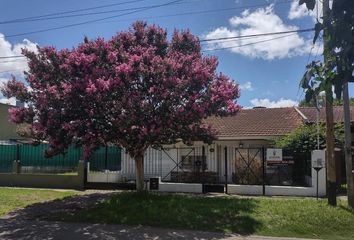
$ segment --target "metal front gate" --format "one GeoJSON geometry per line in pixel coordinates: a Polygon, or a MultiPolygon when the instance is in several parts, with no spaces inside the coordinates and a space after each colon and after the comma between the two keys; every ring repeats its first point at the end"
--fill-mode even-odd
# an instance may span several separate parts
{"type": "Polygon", "coordinates": [[[202,146],[171,148],[163,148],[161,156],[162,160],[161,163],[165,163],[166,165],[161,167],[162,172],[161,176],[161,180],[166,182],[193,183],[202,183],[203,187],[203,192],[224,192],[224,183],[225,177],[220,177],[220,167],[217,158],[217,145],[204,145],[202,146]]]}
{"type": "Polygon", "coordinates": [[[163,148],[161,158],[165,158],[160,163],[166,162],[170,162],[169,166],[162,166],[161,169],[165,169],[161,176],[161,181],[179,182],[192,183],[201,182],[201,173],[203,170],[203,166],[205,161],[204,157],[200,155],[198,149],[195,147],[181,147],[179,148],[163,148]]]}
{"type": "Polygon", "coordinates": [[[232,182],[236,184],[249,185],[263,185],[265,181],[265,169],[264,148],[235,148],[235,160],[234,164],[235,164],[234,168],[235,170],[232,174],[232,182]]]}
{"type": "Polygon", "coordinates": [[[266,185],[279,186],[309,186],[306,182],[306,175],[311,176],[311,171],[309,162],[310,156],[308,153],[302,154],[295,154],[286,150],[283,151],[283,155],[281,161],[266,161],[266,148],[236,148],[235,152],[234,169],[232,173],[232,181],[234,184],[247,185],[262,185],[264,191],[266,185]]]}

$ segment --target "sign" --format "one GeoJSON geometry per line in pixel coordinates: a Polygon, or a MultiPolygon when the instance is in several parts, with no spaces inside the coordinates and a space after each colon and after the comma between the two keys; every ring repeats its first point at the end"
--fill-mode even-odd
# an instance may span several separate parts
{"type": "Polygon", "coordinates": [[[283,160],[282,157],[282,149],[268,148],[266,152],[266,159],[268,163],[268,161],[271,162],[278,162],[283,160]]]}
{"type": "Polygon", "coordinates": [[[325,151],[323,150],[313,150],[311,154],[311,156],[312,168],[316,168],[320,169],[325,167],[325,151]]]}
{"type": "Polygon", "coordinates": [[[267,166],[284,166],[293,165],[294,163],[294,161],[292,160],[288,161],[290,160],[284,160],[280,161],[267,161],[267,166]]]}

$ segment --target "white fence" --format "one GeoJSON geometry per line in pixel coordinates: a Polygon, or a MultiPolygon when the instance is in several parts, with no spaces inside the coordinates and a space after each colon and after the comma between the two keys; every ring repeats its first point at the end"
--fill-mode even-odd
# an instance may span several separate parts
{"type": "MultiPolygon", "coordinates": [[[[144,175],[146,180],[152,177],[159,177],[159,191],[172,192],[189,192],[202,193],[202,183],[184,183],[164,182],[171,180],[169,173],[179,166],[176,162],[176,159],[181,159],[181,156],[188,155],[188,148],[183,149],[183,146],[172,147],[167,145],[163,151],[150,148],[146,151],[144,158],[144,175]]],[[[232,174],[235,170],[235,147],[238,144],[232,143],[221,142],[217,144],[205,145],[205,151],[208,169],[217,172],[220,179],[224,180],[225,168],[225,158],[223,149],[227,147],[227,159],[228,165],[227,169],[228,177],[228,194],[255,195],[263,195],[263,185],[239,185],[231,183],[232,174]]],[[[122,151],[122,166],[121,171],[91,171],[88,164],[87,182],[93,182],[114,183],[125,182],[131,180],[135,180],[135,162],[129,155],[122,151]]],[[[306,177],[307,187],[291,186],[279,186],[265,185],[265,190],[264,194],[271,196],[275,195],[292,196],[316,196],[317,188],[316,170],[312,169],[311,176],[306,177]]],[[[319,170],[318,181],[318,192],[319,196],[326,196],[326,168],[319,170]]],[[[201,155],[202,144],[193,146],[196,155],[201,155]]]]}
{"type": "MultiPolygon", "coordinates": [[[[164,146],[164,150],[159,150],[149,147],[146,151],[144,155],[144,176],[147,180],[151,177],[161,177],[162,181],[171,181],[171,171],[181,171],[181,166],[177,163],[181,160],[181,156],[192,155],[202,155],[202,144],[198,145],[194,145],[193,147],[183,146],[164,146]]],[[[122,172],[123,176],[130,180],[135,180],[135,161],[126,153],[122,150],[122,172]]],[[[220,170],[217,170],[223,166],[219,166],[216,160],[216,151],[209,151],[209,149],[215,149],[217,145],[214,144],[210,145],[205,145],[205,153],[207,162],[208,170],[212,170],[220,173],[220,177],[223,178],[224,174],[222,174],[220,170]]]]}

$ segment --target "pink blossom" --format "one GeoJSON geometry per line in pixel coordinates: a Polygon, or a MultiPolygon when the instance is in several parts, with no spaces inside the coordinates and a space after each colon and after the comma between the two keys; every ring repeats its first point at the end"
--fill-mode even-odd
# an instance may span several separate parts
{"type": "Polygon", "coordinates": [[[144,22],[133,23],[131,29],[118,33],[107,41],[102,38],[91,40],[87,39],[72,49],[57,50],[52,47],[39,48],[37,52],[23,51],[29,62],[29,70],[25,77],[26,83],[13,79],[8,82],[1,91],[7,97],[14,97],[27,103],[31,108],[18,108],[10,110],[10,121],[17,123],[30,123],[34,138],[49,140],[50,146],[46,156],[52,156],[64,151],[70,144],[77,143],[85,147],[84,156],[86,161],[99,145],[111,142],[124,147],[132,157],[143,154],[148,146],[175,142],[181,139],[187,143],[197,140],[211,142],[215,137],[212,127],[202,125],[203,119],[214,115],[221,116],[235,114],[240,108],[236,101],[240,94],[238,87],[233,80],[217,71],[218,63],[217,58],[202,55],[199,39],[188,31],[175,31],[170,40],[165,29],[154,25],[149,26],[144,22]],[[26,90],[30,87],[31,91],[26,90]]]}
{"type": "Polygon", "coordinates": [[[127,64],[125,63],[123,63],[119,65],[115,68],[115,72],[118,74],[123,74],[127,75],[132,71],[131,67],[127,64]]]}
{"type": "Polygon", "coordinates": [[[117,59],[117,53],[115,52],[109,52],[109,53],[107,57],[109,61],[109,62],[114,63],[117,59]]]}
{"type": "Polygon", "coordinates": [[[97,89],[95,85],[92,83],[90,83],[86,89],[86,92],[90,94],[92,94],[96,93],[97,89]]]}

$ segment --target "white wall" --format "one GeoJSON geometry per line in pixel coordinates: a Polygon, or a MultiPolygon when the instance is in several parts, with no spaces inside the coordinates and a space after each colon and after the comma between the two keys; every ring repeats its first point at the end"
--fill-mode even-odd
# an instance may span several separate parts
{"type": "MultiPolygon", "coordinates": [[[[245,141],[216,141],[211,145],[204,144],[205,148],[205,153],[207,157],[207,171],[211,171],[218,172],[220,180],[224,180],[225,168],[225,156],[224,149],[227,148],[227,157],[228,183],[232,182],[232,173],[235,172],[235,152],[241,142],[244,148],[259,148],[268,144],[267,140],[247,140],[245,141]],[[209,151],[212,147],[215,151],[209,151]]],[[[145,178],[155,177],[159,177],[164,181],[169,181],[170,177],[169,172],[177,170],[175,161],[181,161],[181,156],[186,155],[190,152],[190,148],[176,150],[176,146],[178,148],[188,147],[182,144],[165,146],[166,151],[162,151],[149,148],[145,155],[144,166],[145,178]]],[[[316,196],[316,171],[312,168],[312,176],[306,180],[312,183],[310,187],[275,186],[266,186],[265,195],[272,195],[308,196],[316,196]]],[[[163,191],[190,192],[201,192],[201,184],[168,183],[162,182],[160,185],[163,191]]],[[[230,194],[261,195],[263,194],[262,186],[254,185],[243,185],[229,184],[228,190],[230,194]]],[[[135,161],[122,151],[122,169],[121,173],[123,177],[129,180],[135,179],[135,161]]],[[[319,196],[326,196],[326,170],[324,167],[319,173],[319,196]]],[[[196,155],[202,155],[202,149],[203,143],[199,142],[195,142],[194,146],[196,155]]]]}
{"type": "MultiPolygon", "coordinates": [[[[168,174],[172,168],[176,165],[173,161],[177,156],[177,149],[171,149],[163,151],[157,150],[150,147],[147,150],[144,155],[144,175],[146,179],[153,177],[164,177],[166,176],[165,180],[170,180],[170,176],[168,174]]],[[[122,153],[122,174],[126,179],[131,180],[135,180],[135,160],[133,159],[123,150],[122,153]]]]}
{"type": "MultiPolygon", "coordinates": [[[[306,187],[284,186],[265,186],[265,195],[270,196],[316,196],[316,190],[317,184],[316,175],[316,171],[312,168],[312,183],[311,187],[306,187]]],[[[251,195],[263,195],[263,185],[242,185],[228,184],[228,194],[251,195]]],[[[326,169],[324,168],[319,171],[319,177],[318,194],[321,198],[326,195],[326,169]]]]}
{"type": "Polygon", "coordinates": [[[87,180],[88,182],[103,183],[116,183],[123,182],[123,177],[121,173],[121,171],[108,171],[110,170],[102,171],[91,171],[90,168],[90,164],[88,161],[87,166],[87,180]]]}
{"type": "Polygon", "coordinates": [[[192,183],[174,183],[160,182],[159,185],[159,190],[157,191],[164,192],[172,192],[191,193],[202,193],[202,184],[192,183]]]}
{"type": "Polygon", "coordinates": [[[232,194],[247,195],[262,195],[263,190],[262,186],[258,185],[242,185],[228,184],[228,194],[232,194]]]}

